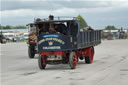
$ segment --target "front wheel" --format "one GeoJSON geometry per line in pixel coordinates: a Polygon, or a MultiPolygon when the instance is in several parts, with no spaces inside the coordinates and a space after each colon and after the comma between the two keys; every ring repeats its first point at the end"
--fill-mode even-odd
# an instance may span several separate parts
{"type": "Polygon", "coordinates": [[[38,58],[38,64],[40,69],[45,69],[46,65],[46,63],[45,56],[43,56],[40,54],[38,58]]]}
{"type": "Polygon", "coordinates": [[[29,58],[34,58],[35,54],[35,50],[34,46],[29,46],[28,48],[28,52],[29,58]]]}
{"type": "Polygon", "coordinates": [[[77,57],[75,52],[71,52],[69,58],[69,64],[71,69],[75,69],[77,64],[77,57]]]}

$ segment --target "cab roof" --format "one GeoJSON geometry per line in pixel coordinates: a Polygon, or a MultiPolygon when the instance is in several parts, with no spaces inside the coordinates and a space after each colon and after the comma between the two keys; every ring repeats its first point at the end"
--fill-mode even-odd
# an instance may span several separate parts
{"type": "Polygon", "coordinates": [[[45,20],[43,21],[36,21],[35,24],[37,24],[48,23],[61,22],[74,22],[79,20],[45,20]]]}

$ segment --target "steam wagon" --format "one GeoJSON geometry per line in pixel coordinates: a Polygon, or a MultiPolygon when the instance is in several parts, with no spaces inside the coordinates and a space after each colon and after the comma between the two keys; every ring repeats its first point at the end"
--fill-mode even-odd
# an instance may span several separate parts
{"type": "Polygon", "coordinates": [[[36,19],[34,23],[28,24],[29,25],[34,25],[36,32],[37,40],[37,44],[36,44],[39,56],[38,59],[38,64],[40,69],[45,69],[46,65],[49,64],[69,64],[69,65],[71,69],[75,69],[77,65],[78,59],[85,60],[85,63],[90,64],[93,62],[94,56],[94,46],[95,46],[101,43],[101,31],[99,30],[94,30],[90,28],[84,30],[80,30],[80,20],[78,20],[75,18],[70,19],[66,19],[59,17],[58,18],[53,16],[49,16],[49,19],[36,19]]]}

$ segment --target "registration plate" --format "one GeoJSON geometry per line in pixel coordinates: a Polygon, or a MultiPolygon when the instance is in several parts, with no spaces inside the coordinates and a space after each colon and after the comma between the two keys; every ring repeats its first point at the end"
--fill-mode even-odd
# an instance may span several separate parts
{"type": "Polygon", "coordinates": [[[49,55],[47,59],[48,61],[53,60],[62,60],[62,56],[60,55],[49,55]]]}

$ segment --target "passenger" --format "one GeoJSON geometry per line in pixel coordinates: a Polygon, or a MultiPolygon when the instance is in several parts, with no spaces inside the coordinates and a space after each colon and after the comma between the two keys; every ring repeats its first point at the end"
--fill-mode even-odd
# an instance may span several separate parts
{"type": "Polygon", "coordinates": [[[56,25],[55,28],[56,29],[58,33],[62,33],[62,34],[66,35],[66,26],[63,24],[58,24],[60,25],[56,25]]]}
{"type": "Polygon", "coordinates": [[[60,25],[61,29],[61,31],[65,36],[66,34],[66,29],[67,29],[65,25],[63,24],[60,25]]]}
{"type": "Polygon", "coordinates": [[[52,23],[50,23],[49,28],[49,33],[58,33],[55,29],[52,23]]]}
{"type": "Polygon", "coordinates": [[[57,25],[55,25],[55,30],[59,33],[60,33],[59,26],[57,25]]]}

